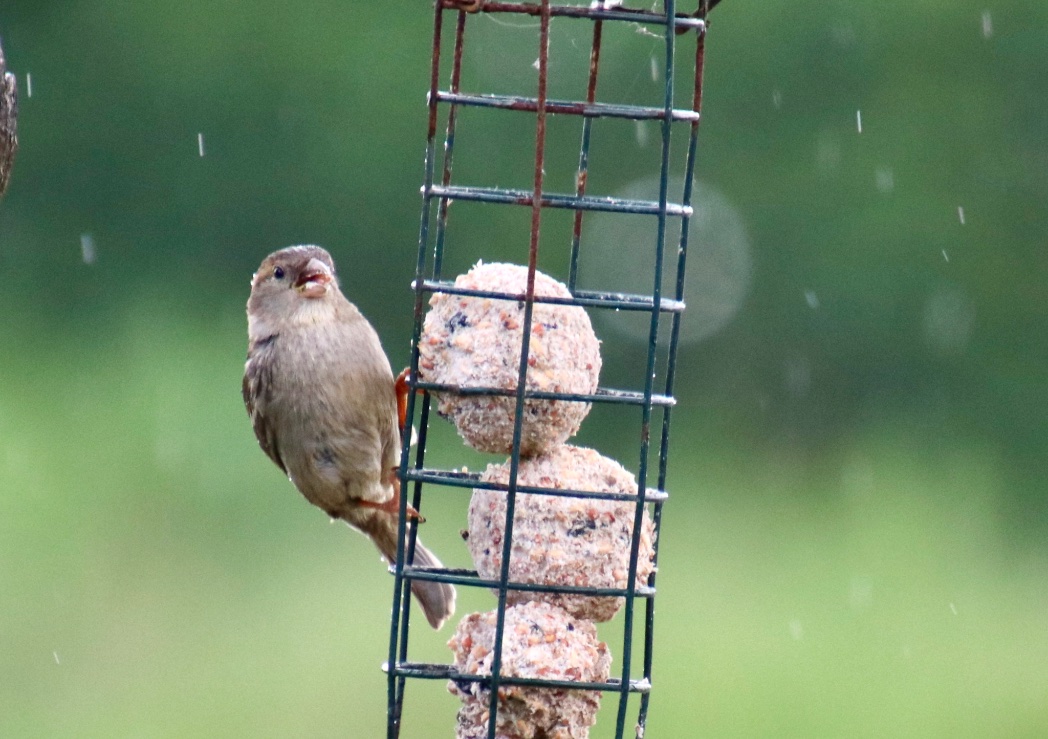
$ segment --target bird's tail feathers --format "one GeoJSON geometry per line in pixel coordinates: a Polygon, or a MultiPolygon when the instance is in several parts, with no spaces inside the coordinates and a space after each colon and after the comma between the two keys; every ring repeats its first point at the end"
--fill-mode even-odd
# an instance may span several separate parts
{"type": "MultiPolygon", "coordinates": [[[[456,591],[451,584],[417,579],[411,581],[411,590],[418,601],[430,625],[435,629],[439,629],[455,611],[456,591]]],[[[397,550],[397,530],[395,521],[391,522],[385,517],[374,516],[370,521],[371,525],[359,526],[363,532],[371,538],[384,558],[390,563],[395,562],[397,550]]],[[[413,565],[423,567],[442,567],[442,563],[433,552],[424,546],[420,540],[416,539],[413,565]]]]}

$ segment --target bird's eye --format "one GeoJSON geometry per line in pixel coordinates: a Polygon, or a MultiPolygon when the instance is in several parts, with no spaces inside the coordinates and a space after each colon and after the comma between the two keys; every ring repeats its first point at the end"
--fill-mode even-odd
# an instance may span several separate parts
{"type": "Polygon", "coordinates": [[[276,279],[283,279],[285,275],[285,270],[281,267],[275,267],[273,274],[276,279]]]}

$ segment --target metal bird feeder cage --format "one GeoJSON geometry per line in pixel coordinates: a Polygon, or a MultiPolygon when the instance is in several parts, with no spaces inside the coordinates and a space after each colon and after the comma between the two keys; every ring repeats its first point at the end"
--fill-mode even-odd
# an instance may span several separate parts
{"type": "MultiPolygon", "coordinates": [[[[635,584],[642,518],[648,510],[657,535],[665,500],[677,347],[684,304],[684,284],[698,131],[707,15],[717,0],[700,0],[684,10],[675,0],[663,0],[660,10],[630,8],[612,0],[600,0],[584,5],[553,4],[549,1],[519,3],[473,0],[436,0],[421,222],[414,288],[414,324],[406,424],[420,429],[415,449],[405,441],[400,472],[402,483],[400,543],[393,569],[395,580],[388,671],[388,739],[399,736],[406,689],[411,678],[479,682],[491,698],[487,737],[494,739],[499,686],[514,685],[599,691],[617,696],[614,736],[643,736],[651,697],[656,584],[654,571],[643,586],[635,584]],[[516,401],[513,449],[506,500],[506,516],[499,580],[482,580],[474,570],[413,567],[414,528],[404,524],[407,504],[421,511],[423,492],[435,487],[484,488],[478,474],[426,467],[426,441],[432,392],[457,389],[419,380],[419,346],[427,297],[437,293],[520,300],[524,305],[521,363],[516,389],[469,388],[471,394],[513,396],[516,401]],[[515,500],[522,487],[517,482],[524,402],[531,397],[614,405],[633,410],[638,440],[636,510],[625,588],[556,587],[511,582],[510,561],[515,500]],[[622,643],[616,646],[614,677],[604,682],[588,683],[509,676],[500,672],[507,594],[512,590],[553,591],[624,597],[622,643]],[[644,370],[633,389],[598,388],[592,395],[528,391],[525,381],[534,305],[545,301],[649,317],[644,370]],[[463,675],[452,665],[414,662],[409,658],[410,584],[415,578],[497,591],[498,608],[491,675],[463,675]],[[457,288],[443,273],[450,202],[463,201],[531,209],[527,292],[517,296],[457,288]],[[466,107],[482,107],[535,118],[533,184],[529,191],[460,183],[452,177],[458,115],[466,107]],[[581,241],[586,215],[595,211],[650,216],[655,263],[647,295],[577,288],[581,241]],[[531,97],[462,90],[463,58],[470,52],[467,30],[483,14],[537,20],[537,93],[531,97]],[[623,199],[589,192],[586,187],[595,118],[658,122],[661,138],[658,200],[623,199]],[[603,36],[609,24],[630,24],[656,39],[662,57],[662,105],[649,107],[600,101],[598,94],[603,36]],[[592,40],[585,100],[558,100],[547,97],[550,77],[550,25],[553,18],[586,25],[592,40]],[[574,211],[567,284],[571,299],[535,296],[534,277],[540,246],[540,228],[546,208],[574,211]],[[544,185],[548,120],[550,116],[577,117],[581,135],[574,192],[549,192],[544,185]],[[675,79],[682,74],[693,75],[689,101],[680,108],[675,98],[675,79]],[[671,133],[682,128],[688,133],[683,158],[671,150],[671,133]],[[667,222],[680,219],[680,242],[667,248],[667,222]],[[683,189],[672,186],[671,166],[683,159],[683,189]],[[449,86],[441,87],[442,56],[451,54],[449,86]],[[669,331],[668,349],[660,351],[659,335],[669,331]],[[675,59],[677,45],[689,60],[687,66],[675,59]],[[438,127],[444,130],[443,151],[438,150],[438,127]],[[637,708],[633,727],[628,729],[631,705],[637,708]],[[664,266],[673,279],[664,279],[664,266]]],[[[580,492],[577,497],[623,499],[614,493],[580,492]]],[[[566,493],[527,486],[523,493],[566,493]]]]}

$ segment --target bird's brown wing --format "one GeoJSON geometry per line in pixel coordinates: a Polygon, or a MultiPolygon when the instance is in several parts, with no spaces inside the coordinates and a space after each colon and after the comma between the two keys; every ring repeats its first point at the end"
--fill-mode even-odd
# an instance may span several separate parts
{"type": "Polygon", "coordinates": [[[384,469],[389,470],[400,466],[401,441],[399,417],[394,378],[387,358],[375,333],[370,329],[370,339],[373,343],[372,355],[375,361],[369,366],[362,379],[367,392],[373,400],[372,410],[381,445],[381,454],[384,469]]]}
{"type": "Polygon", "coordinates": [[[267,418],[264,407],[270,397],[272,382],[274,358],[270,347],[277,336],[271,336],[252,345],[249,349],[242,385],[242,393],[246,408],[252,423],[255,435],[261,448],[286,475],[287,470],[280,456],[275,427],[267,418]]]}
{"type": "Polygon", "coordinates": [[[345,402],[342,406],[346,413],[341,420],[341,430],[353,429],[360,435],[358,448],[344,450],[349,469],[363,473],[374,468],[383,482],[382,487],[385,495],[388,475],[400,463],[400,439],[393,377],[387,360],[378,343],[377,336],[372,338],[369,329],[353,346],[362,348],[351,368],[341,379],[340,393],[345,402]]]}
{"type": "Polygon", "coordinates": [[[391,374],[384,374],[381,378],[381,386],[375,391],[380,393],[384,401],[377,410],[377,422],[382,442],[382,456],[387,469],[399,468],[401,456],[401,437],[395,387],[391,381],[391,374]]]}

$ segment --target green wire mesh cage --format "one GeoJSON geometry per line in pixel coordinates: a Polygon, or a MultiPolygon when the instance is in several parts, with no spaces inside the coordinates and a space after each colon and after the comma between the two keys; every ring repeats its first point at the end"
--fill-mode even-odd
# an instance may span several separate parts
{"type": "Polygon", "coordinates": [[[487,737],[495,739],[500,688],[515,685],[603,692],[617,696],[615,737],[624,737],[632,705],[637,711],[632,731],[639,738],[644,732],[652,687],[653,635],[656,587],[654,570],[643,584],[636,584],[642,521],[649,515],[655,531],[655,552],[665,500],[677,346],[684,304],[684,282],[696,158],[707,15],[717,0],[702,0],[685,10],[673,0],[663,0],[660,9],[634,9],[614,0],[598,0],[586,5],[556,5],[547,0],[529,3],[437,0],[435,7],[422,212],[414,290],[414,322],[406,424],[420,429],[414,449],[405,438],[400,473],[403,490],[389,649],[387,737],[399,737],[408,680],[439,679],[480,686],[488,701],[487,737]],[[513,582],[510,571],[515,506],[520,493],[629,501],[635,505],[628,575],[620,589],[513,582]],[[522,484],[518,479],[525,401],[532,399],[618,405],[637,425],[637,494],[554,489],[522,484]],[[526,590],[623,598],[623,634],[614,675],[605,681],[552,680],[504,674],[502,660],[508,594],[526,590]],[[526,381],[535,305],[553,303],[647,317],[646,356],[636,386],[624,389],[599,387],[593,393],[556,393],[528,389],[526,381]],[[419,379],[420,343],[427,299],[437,293],[520,302],[524,310],[519,370],[515,388],[451,386],[419,379]],[[499,578],[486,580],[473,570],[412,566],[416,527],[405,525],[408,503],[420,511],[424,493],[436,487],[489,488],[505,494],[505,517],[499,578]],[[491,668],[488,674],[465,674],[452,665],[411,661],[409,643],[411,581],[428,580],[496,591],[497,605],[491,668]],[[444,276],[450,204],[456,200],[530,209],[526,291],[517,294],[462,288],[444,276]],[[516,401],[508,484],[485,483],[478,474],[426,467],[427,428],[435,392],[511,397],[516,401]],[[462,183],[452,177],[459,112],[464,108],[486,108],[534,118],[533,184],[530,191],[462,183]],[[470,51],[467,31],[477,14],[537,20],[537,90],[534,96],[496,94],[462,89],[463,59],[470,51]],[[596,211],[650,217],[654,267],[650,275],[650,292],[640,294],[579,288],[582,236],[587,215],[596,211]],[[587,190],[595,118],[653,121],[660,126],[659,192],[656,200],[614,198],[587,190]],[[606,25],[631,24],[657,40],[664,55],[661,75],[662,105],[648,106],[602,102],[597,95],[606,25]],[[548,97],[550,77],[550,23],[555,18],[585,25],[592,39],[585,100],[561,100],[548,97]],[[547,208],[573,211],[567,287],[571,297],[536,295],[535,284],[543,216],[547,208]],[[552,115],[577,118],[581,136],[574,192],[551,192],[546,188],[547,122],[552,115]],[[682,75],[691,75],[690,100],[678,107],[675,91],[682,75]],[[686,150],[682,158],[670,149],[674,130],[685,130],[686,150]],[[669,219],[680,220],[679,242],[667,245],[669,219]],[[677,188],[670,169],[683,158],[683,184],[677,188]],[[681,72],[676,46],[690,45],[679,54],[690,61],[681,72]],[[441,87],[442,69],[451,66],[448,87],[441,87]],[[437,134],[444,129],[443,148],[438,154],[437,134]]]}

